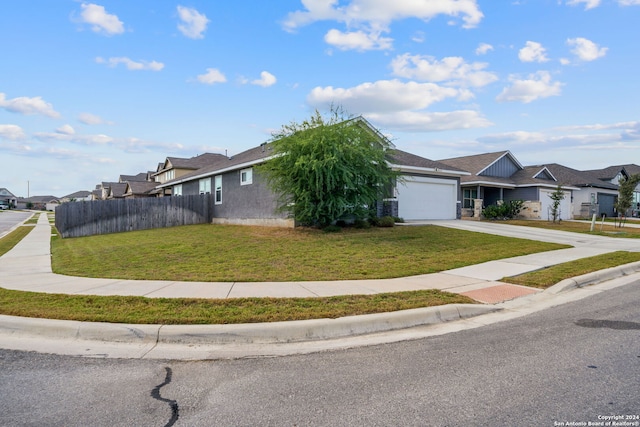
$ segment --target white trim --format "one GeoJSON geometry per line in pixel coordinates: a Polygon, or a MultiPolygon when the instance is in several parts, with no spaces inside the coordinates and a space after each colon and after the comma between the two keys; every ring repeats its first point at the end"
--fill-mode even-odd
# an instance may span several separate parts
{"type": "Polygon", "coordinates": [[[467,176],[471,175],[470,173],[461,171],[456,171],[444,169],[436,168],[417,167],[413,166],[407,166],[389,163],[388,165],[394,170],[406,173],[410,173],[433,174],[445,176],[467,176]]]}

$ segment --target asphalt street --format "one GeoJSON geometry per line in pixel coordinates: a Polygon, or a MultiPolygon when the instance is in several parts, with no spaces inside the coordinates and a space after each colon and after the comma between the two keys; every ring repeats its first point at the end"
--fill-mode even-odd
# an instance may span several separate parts
{"type": "Polygon", "coordinates": [[[15,227],[31,216],[33,212],[17,211],[10,210],[8,211],[0,211],[0,238],[9,232],[15,227]]]}
{"type": "Polygon", "coordinates": [[[636,282],[518,318],[467,330],[391,344],[284,357],[209,361],[128,360],[85,358],[0,350],[0,425],[7,426],[312,426],[519,426],[587,425],[615,418],[639,426],[640,406],[640,283],[636,282]]]}

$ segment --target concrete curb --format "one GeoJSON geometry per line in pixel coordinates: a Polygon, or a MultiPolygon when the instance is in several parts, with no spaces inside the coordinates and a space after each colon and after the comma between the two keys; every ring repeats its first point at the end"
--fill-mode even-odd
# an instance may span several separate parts
{"type": "Polygon", "coordinates": [[[552,294],[558,294],[569,290],[599,283],[621,277],[633,274],[640,271],[640,261],[610,268],[563,280],[545,290],[544,292],[552,294]]]}
{"type": "Polygon", "coordinates": [[[142,344],[155,343],[190,345],[205,344],[275,344],[324,340],[376,333],[436,324],[474,317],[503,310],[499,307],[470,304],[452,304],[440,306],[407,310],[395,312],[345,317],[334,319],[320,319],[266,323],[221,325],[132,325],[28,318],[0,315],[0,336],[7,335],[14,337],[60,339],[142,344]]]}

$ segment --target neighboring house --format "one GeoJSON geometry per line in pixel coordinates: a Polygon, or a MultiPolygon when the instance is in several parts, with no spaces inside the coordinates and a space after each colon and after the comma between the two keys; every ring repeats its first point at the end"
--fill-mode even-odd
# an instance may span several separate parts
{"type": "MultiPolygon", "coordinates": [[[[173,196],[210,193],[214,195],[214,223],[235,223],[292,226],[294,222],[284,213],[278,212],[278,196],[271,191],[265,179],[255,167],[269,160],[273,155],[270,144],[264,143],[259,146],[231,157],[222,156],[211,158],[208,165],[175,179],[160,184],[158,188],[170,188],[173,196]]],[[[393,150],[388,162],[392,168],[401,172],[401,176],[396,185],[391,198],[384,200],[390,209],[389,214],[402,217],[407,220],[430,219],[459,219],[459,206],[461,202],[460,177],[469,174],[459,169],[399,150],[393,150]]],[[[372,138],[385,138],[364,119],[358,118],[359,123],[370,128],[372,138]]]]}
{"type": "Polygon", "coordinates": [[[484,207],[514,200],[522,200],[526,202],[521,214],[527,218],[538,219],[550,219],[550,206],[552,202],[550,196],[560,184],[565,194],[565,198],[561,203],[559,215],[561,219],[572,219],[571,197],[572,191],[576,188],[571,185],[560,182],[546,166],[537,166],[523,167],[510,151],[495,152],[440,160],[444,164],[457,169],[468,171],[469,175],[461,177],[462,205],[462,217],[479,217],[484,207]]]}
{"type": "Polygon", "coordinates": [[[160,163],[157,168],[156,172],[152,174],[153,181],[155,181],[163,191],[159,192],[158,196],[171,195],[171,187],[161,185],[167,182],[177,179],[184,176],[215,162],[227,158],[224,155],[215,153],[205,153],[203,154],[189,158],[167,157],[164,163],[160,163]]]}
{"type": "Polygon", "coordinates": [[[41,210],[54,211],[60,203],[60,201],[57,197],[49,195],[44,196],[32,196],[28,198],[17,198],[17,209],[26,209],[41,210]]]}
{"type": "MultiPolygon", "coordinates": [[[[586,171],[598,177],[600,180],[617,185],[622,178],[629,178],[630,176],[640,174],[640,166],[633,164],[610,166],[606,168],[598,170],[592,170],[586,171]]],[[[640,216],[640,183],[636,188],[634,192],[632,206],[632,216],[640,216]]]]}
{"type": "Polygon", "coordinates": [[[124,198],[135,198],[152,197],[156,197],[157,192],[156,187],[156,183],[147,181],[128,181],[125,183],[124,198]]]}
{"type": "Polygon", "coordinates": [[[572,192],[573,204],[573,216],[576,218],[591,218],[594,213],[598,216],[605,215],[611,217],[616,215],[614,207],[617,200],[618,192],[618,185],[613,183],[601,180],[595,172],[598,171],[581,171],[557,164],[548,164],[547,167],[561,183],[578,188],[572,192]]]}
{"type": "Polygon", "coordinates": [[[17,205],[17,197],[11,193],[8,189],[4,188],[0,188],[0,203],[8,208],[15,208],[17,205]]]}

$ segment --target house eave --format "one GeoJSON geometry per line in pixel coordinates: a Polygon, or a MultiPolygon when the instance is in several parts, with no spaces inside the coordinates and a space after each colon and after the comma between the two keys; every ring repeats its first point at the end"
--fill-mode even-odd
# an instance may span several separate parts
{"type": "Polygon", "coordinates": [[[388,165],[394,170],[405,173],[411,173],[426,174],[458,177],[465,176],[469,176],[471,173],[460,171],[456,171],[438,168],[431,168],[410,166],[393,164],[388,165]]]}

